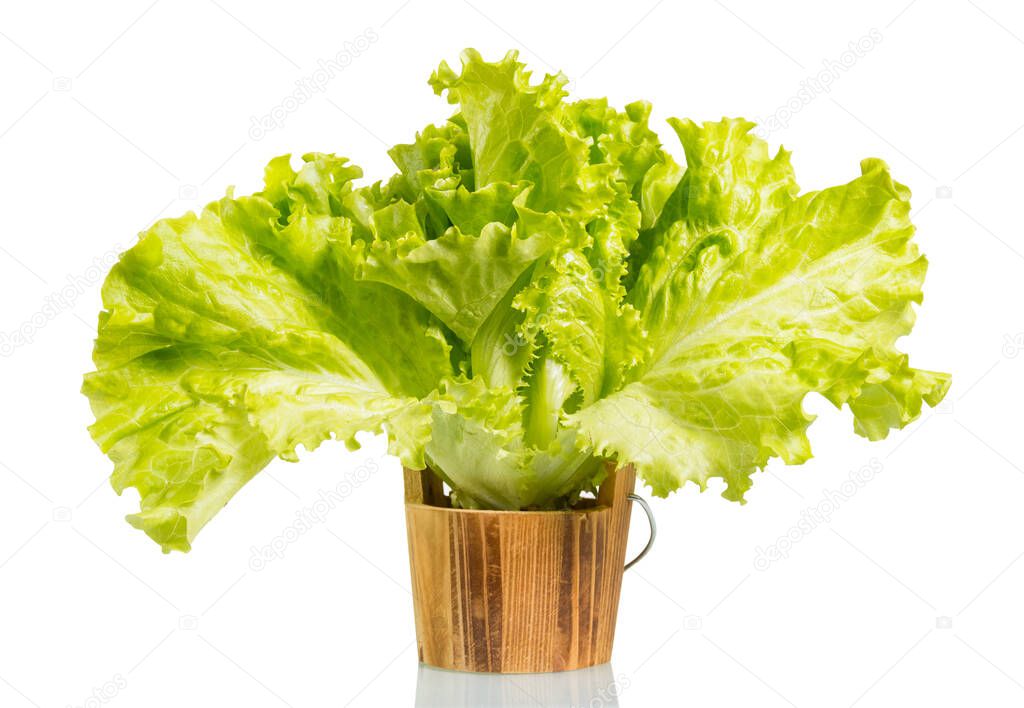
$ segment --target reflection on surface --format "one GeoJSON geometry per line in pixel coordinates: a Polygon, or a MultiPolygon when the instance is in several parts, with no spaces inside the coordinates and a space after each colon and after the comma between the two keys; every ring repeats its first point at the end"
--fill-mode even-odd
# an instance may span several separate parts
{"type": "Polygon", "coordinates": [[[610,663],[584,669],[554,673],[528,674],[492,674],[441,670],[419,664],[415,708],[534,708],[538,706],[596,708],[618,708],[617,696],[624,686],[615,680],[610,663]]]}

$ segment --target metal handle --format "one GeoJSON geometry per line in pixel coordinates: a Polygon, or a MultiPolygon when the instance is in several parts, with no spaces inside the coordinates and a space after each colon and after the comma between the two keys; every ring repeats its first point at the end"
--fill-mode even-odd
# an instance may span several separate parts
{"type": "Polygon", "coordinates": [[[647,543],[637,556],[624,565],[624,571],[629,569],[641,560],[650,550],[654,543],[657,531],[654,517],[651,509],[645,499],[636,494],[631,493],[626,496],[629,501],[639,503],[646,515],[650,526],[650,535],[647,543]]]}

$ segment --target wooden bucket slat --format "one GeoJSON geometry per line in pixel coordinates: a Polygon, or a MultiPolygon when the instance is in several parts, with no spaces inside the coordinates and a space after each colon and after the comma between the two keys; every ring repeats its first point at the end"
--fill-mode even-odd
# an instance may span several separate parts
{"type": "Polygon", "coordinates": [[[616,469],[609,463],[609,474],[599,491],[596,507],[569,511],[510,512],[451,509],[438,478],[429,471],[404,470],[407,529],[419,659],[425,663],[446,669],[504,673],[564,671],[610,661],[626,548],[630,506],[627,496],[634,490],[635,474],[631,465],[616,469]]]}

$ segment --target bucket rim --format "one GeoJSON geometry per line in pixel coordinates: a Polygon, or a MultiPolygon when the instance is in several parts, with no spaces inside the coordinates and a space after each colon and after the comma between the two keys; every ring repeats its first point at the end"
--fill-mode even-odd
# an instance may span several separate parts
{"type": "Polygon", "coordinates": [[[422,508],[434,510],[439,512],[487,516],[500,516],[511,515],[521,519],[533,516],[540,516],[549,517],[559,515],[572,516],[611,512],[612,506],[601,504],[575,509],[527,510],[497,510],[456,508],[418,502],[405,502],[405,508],[422,508]]]}

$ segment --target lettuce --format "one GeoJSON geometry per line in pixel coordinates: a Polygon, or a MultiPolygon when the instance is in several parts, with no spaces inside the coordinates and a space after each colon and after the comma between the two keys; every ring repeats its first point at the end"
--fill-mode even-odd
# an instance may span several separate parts
{"type": "Polygon", "coordinates": [[[853,412],[855,432],[874,441],[907,424],[947,393],[949,375],[911,368],[894,343],[911,330],[927,264],[912,241],[908,191],[877,158],[863,161],[860,175],[845,185],[800,195],[786,151],[772,155],[746,120],[670,121],[685,154],[685,167],[672,158],[648,124],[650,105],[639,101],[618,112],[603,100],[566,101],[565,77],[548,75],[535,84],[514,52],[493,64],[467,49],[459,72],[442,63],[429,84],[458,109],[444,126],[428,126],[412,141],[389,151],[399,171],[388,181],[358,186],[362,170],[331,154],[308,154],[296,168],[287,155],[268,163],[263,190],[247,198],[229,195],[196,214],[157,222],[121,258],[105,281],[92,371],[83,382],[97,420],[89,431],[114,464],[112,486],[139,490],[141,509],[127,519],[168,550],[188,551],[197,533],[244,484],[275,458],[289,460],[331,438],[355,446],[358,431],[386,432],[391,452],[410,468],[430,467],[450,485],[454,503],[475,509],[562,508],[599,481],[604,458],[631,462],[656,495],[665,495],[689,481],[705,488],[710,477],[724,477],[726,498],[742,501],[754,473],[774,457],[795,465],[811,456],[802,399],[812,391],[853,412]]]}

